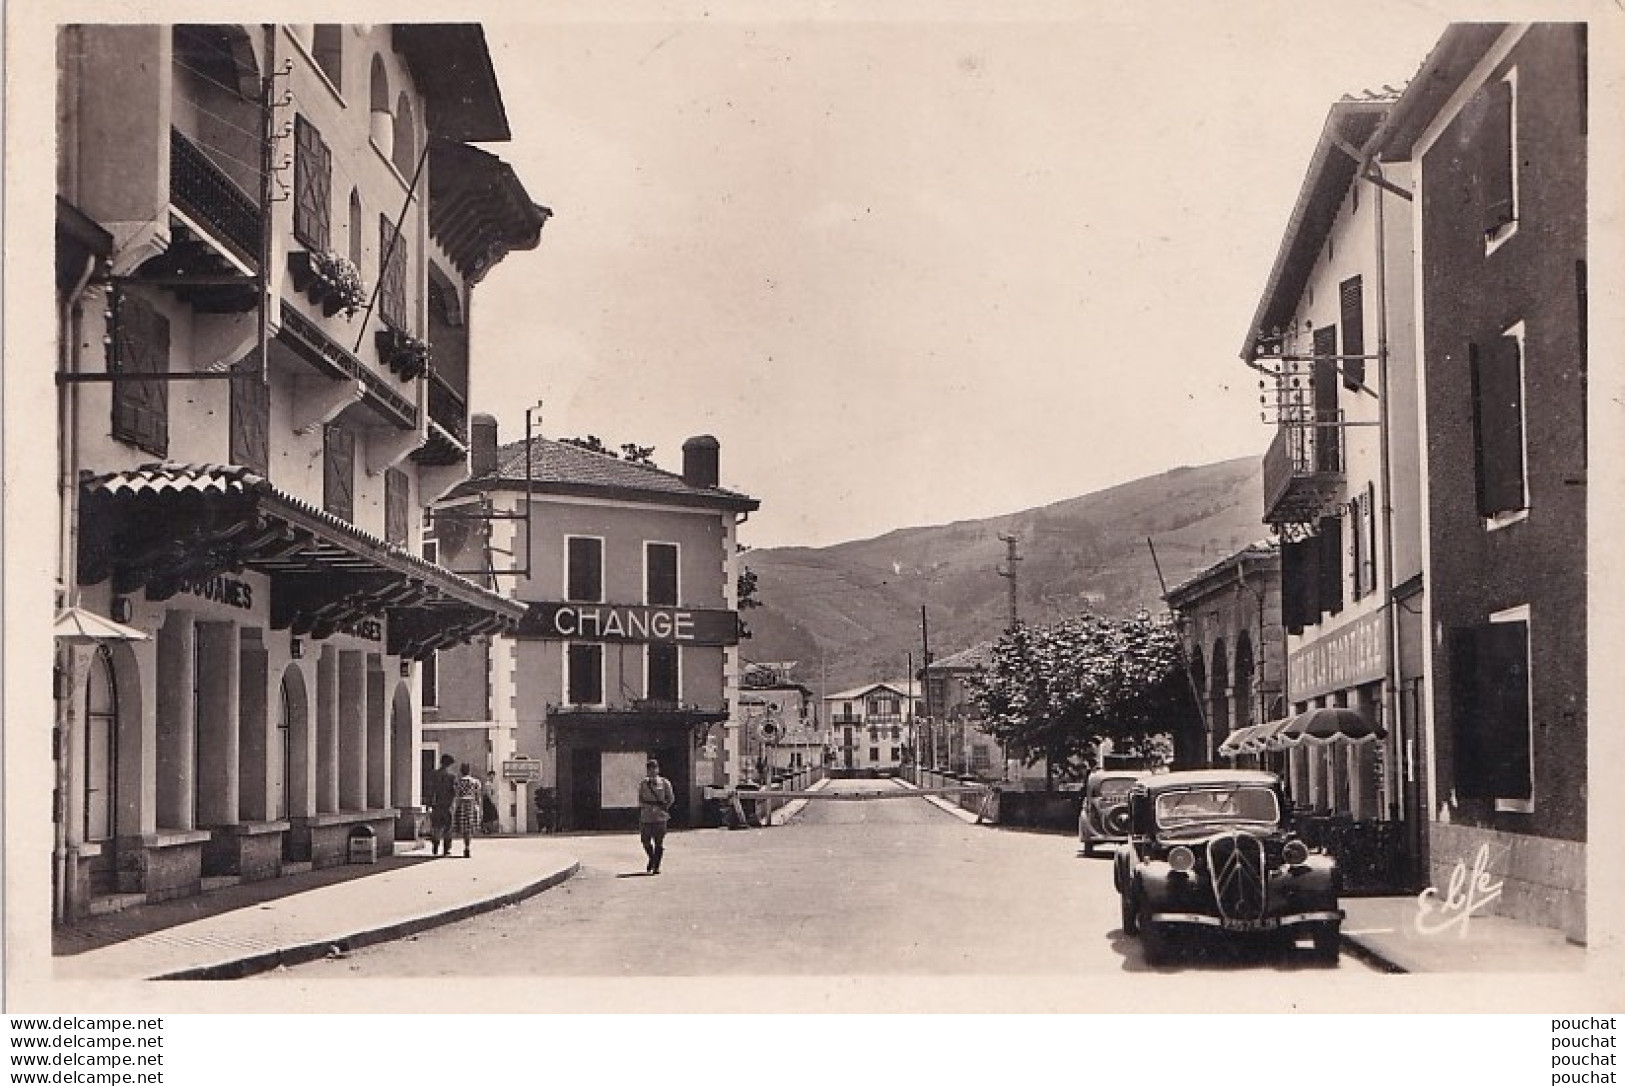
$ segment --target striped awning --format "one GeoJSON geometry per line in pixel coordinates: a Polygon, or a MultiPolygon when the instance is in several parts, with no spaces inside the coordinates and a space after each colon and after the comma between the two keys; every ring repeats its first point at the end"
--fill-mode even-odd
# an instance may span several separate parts
{"type": "Polygon", "coordinates": [[[1327,707],[1308,710],[1294,716],[1238,729],[1230,734],[1218,748],[1219,755],[1233,758],[1241,755],[1288,749],[1303,743],[1324,744],[1340,741],[1357,742],[1383,737],[1386,733],[1355,710],[1344,707],[1327,707]]]}
{"type": "Polygon", "coordinates": [[[482,633],[513,630],[526,606],[414,555],[272,485],[265,477],[243,466],[164,462],[87,478],[81,486],[80,581],[88,585],[111,579],[113,591],[124,595],[143,589],[150,599],[161,600],[218,574],[249,569],[271,577],[271,627],[320,640],[364,619],[388,618],[388,653],[415,659],[482,633]]]}

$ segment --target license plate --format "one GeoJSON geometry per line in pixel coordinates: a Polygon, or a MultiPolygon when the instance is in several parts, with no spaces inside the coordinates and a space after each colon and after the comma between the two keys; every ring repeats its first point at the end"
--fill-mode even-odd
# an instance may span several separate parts
{"type": "Polygon", "coordinates": [[[1245,920],[1225,919],[1221,921],[1221,928],[1226,931],[1251,932],[1272,930],[1278,927],[1278,921],[1272,917],[1256,920],[1245,920]]]}

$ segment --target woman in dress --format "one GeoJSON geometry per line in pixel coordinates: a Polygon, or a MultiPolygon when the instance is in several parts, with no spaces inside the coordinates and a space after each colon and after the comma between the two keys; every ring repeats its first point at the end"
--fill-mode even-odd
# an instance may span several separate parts
{"type": "Polygon", "coordinates": [[[465,858],[470,856],[471,837],[481,825],[481,796],[483,789],[481,782],[473,776],[469,763],[461,763],[461,775],[457,781],[455,798],[452,810],[452,829],[454,834],[462,837],[465,858]]]}

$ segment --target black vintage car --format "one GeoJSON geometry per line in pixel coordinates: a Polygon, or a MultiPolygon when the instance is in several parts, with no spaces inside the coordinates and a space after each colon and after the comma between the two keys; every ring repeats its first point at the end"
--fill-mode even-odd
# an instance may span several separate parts
{"type": "Polygon", "coordinates": [[[1100,769],[1090,772],[1085,782],[1083,798],[1080,807],[1078,836],[1086,856],[1093,855],[1097,844],[1128,840],[1128,793],[1139,775],[1138,771],[1100,769]]]}
{"type": "Polygon", "coordinates": [[[1280,779],[1273,773],[1238,770],[1193,770],[1139,779],[1129,792],[1129,839],[1114,857],[1114,882],[1121,899],[1122,930],[1141,939],[1146,962],[1157,964],[1171,958],[1176,938],[1203,932],[1273,938],[1294,944],[1301,938],[1311,940],[1314,956],[1330,964],[1337,961],[1340,939],[1339,876],[1335,858],[1311,850],[1293,831],[1280,779]]]}

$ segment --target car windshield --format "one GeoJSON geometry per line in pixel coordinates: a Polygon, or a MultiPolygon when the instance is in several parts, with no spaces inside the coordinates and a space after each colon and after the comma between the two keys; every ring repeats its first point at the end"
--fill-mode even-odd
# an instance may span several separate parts
{"type": "Polygon", "coordinates": [[[1120,798],[1127,794],[1135,782],[1135,778],[1123,777],[1125,778],[1110,778],[1102,780],[1096,785],[1096,794],[1101,798],[1120,798]]]}
{"type": "Polygon", "coordinates": [[[1279,813],[1274,791],[1264,787],[1235,786],[1163,793],[1157,797],[1155,803],[1156,819],[1160,827],[1167,828],[1194,823],[1240,821],[1276,823],[1279,813]]]}

